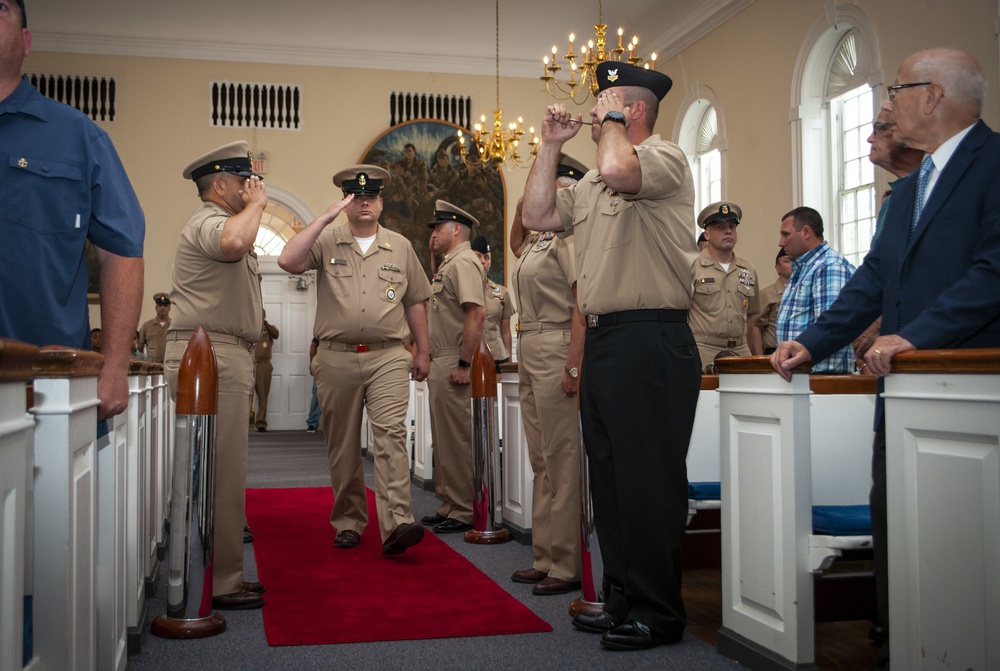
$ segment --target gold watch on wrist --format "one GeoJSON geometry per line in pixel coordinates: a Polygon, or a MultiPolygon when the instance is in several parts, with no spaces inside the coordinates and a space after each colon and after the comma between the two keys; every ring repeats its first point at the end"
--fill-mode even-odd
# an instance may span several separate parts
{"type": "Polygon", "coordinates": [[[572,367],[564,366],[564,372],[574,379],[578,378],[579,370],[576,366],[572,367]]]}

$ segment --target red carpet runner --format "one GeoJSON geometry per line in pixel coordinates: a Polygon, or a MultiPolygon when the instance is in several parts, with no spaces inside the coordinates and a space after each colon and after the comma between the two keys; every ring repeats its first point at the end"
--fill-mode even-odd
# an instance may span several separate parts
{"type": "Polygon", "coordinates": [[[247,489],[246,514],[255,538],[254,547],[260,580],[267,588],[263,613],[265,631],[269,645],[306,645],[391,640],[405,640],[526,633],[552,631],[551,627],[474,566],[428,530],[422,543],[395,557],[382,557],[373,492],[368,490],[370,519],[359,546],[353,549],[333,548],[334,532],[328,521],[333,499],[330,488],[321,488],[247,489]]]}

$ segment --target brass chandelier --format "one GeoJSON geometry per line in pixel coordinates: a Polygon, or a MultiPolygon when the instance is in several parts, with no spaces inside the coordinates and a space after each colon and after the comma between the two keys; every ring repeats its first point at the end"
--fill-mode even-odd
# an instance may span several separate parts
{"type": "Polygon", "coordinates": [[[471,138],[471,151],[466,149],[466,139],[461,130],[458,131],[459,147],[463,161],[468,165],[484,166],[488,164],[503,165],[509,170],[513,167],[527,167],[534,159],[539,141],[532,126],[528,129],[531,137],[529,142],[530,154],[524,158],[518,154],[518,147],[524,134],[522,117],[518,117],[517,122],[512,122],[504,129],[500,104],[500,49],[499,26],[499,0],[496,1],[496,106],[493,112],[493,130],[486,130],[486,115],[481,115],[481,121],[474,125],[475,134],[471,138]]]}
{"type": "MultiPolygon", "coordinates": [[[[548,55],[543,58],[543,76],[539,78],[544,81],[549,95],[558,100],[570,100],[579,105],[585,103],[589,94],[597,96],[599,89],[595,71],[598,64],[610,60],[627,63],[638,66],[644,62],[638,51],[638,37],[634,35],[625,47],[622,43],[624,31],[620,26],[617,32],[617,46],[607,50],[606,35],[607,25],[603,23],[603,1],[599,0],[599,19],[595,25],[596,39],[588,41],[588,45],[580,47],[580,66],[576,60],[578,56],[574,51],[575,33],[569,33],[569,50],[563,57],[568,63],[570,78],[568,82],[557,80],[557,73],[564,68],[557,63],[558,48],[553,45],[551,60],[548,55]]],[[[655,69],[656,53],[651,53],[650,61],[643,66],[649,69],[655,69]]]]}

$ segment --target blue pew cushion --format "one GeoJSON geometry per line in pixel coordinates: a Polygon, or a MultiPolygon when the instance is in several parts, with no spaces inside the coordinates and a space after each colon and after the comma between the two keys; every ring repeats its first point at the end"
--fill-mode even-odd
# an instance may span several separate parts
{"type": "Polygon", "coordinates": [[[688,498],[696,500],[721,500],[721,482],[689,482],[688,489],[688,498]]]}
{"type": "Polygon", "coordinates": [[[812,507],[812,519],[813,533],[818,535],[845,536],[871,535],[871,518],[869,505],[822,505],[812,507]]]}

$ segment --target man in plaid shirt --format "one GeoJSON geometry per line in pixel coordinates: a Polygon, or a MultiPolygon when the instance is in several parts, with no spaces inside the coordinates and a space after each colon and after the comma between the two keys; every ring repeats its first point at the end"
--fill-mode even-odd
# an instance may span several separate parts
{"type": "MultiPolygon", "coordinates": [[[[781,342],[794,339],[811,324],[830,306],[855,270],[854,266],[843,256],[831,248],[823,238],[823,222],[820,214],[810,207],[799,207],[789,212],[782,218],[779,244],[793,260],[793,271],[781,300],[776,325],[776,342],[781,342]]],[[[812,373],[843,374],[855,372],[855,356],[849,345],[812,366],[812,373]]]]}

